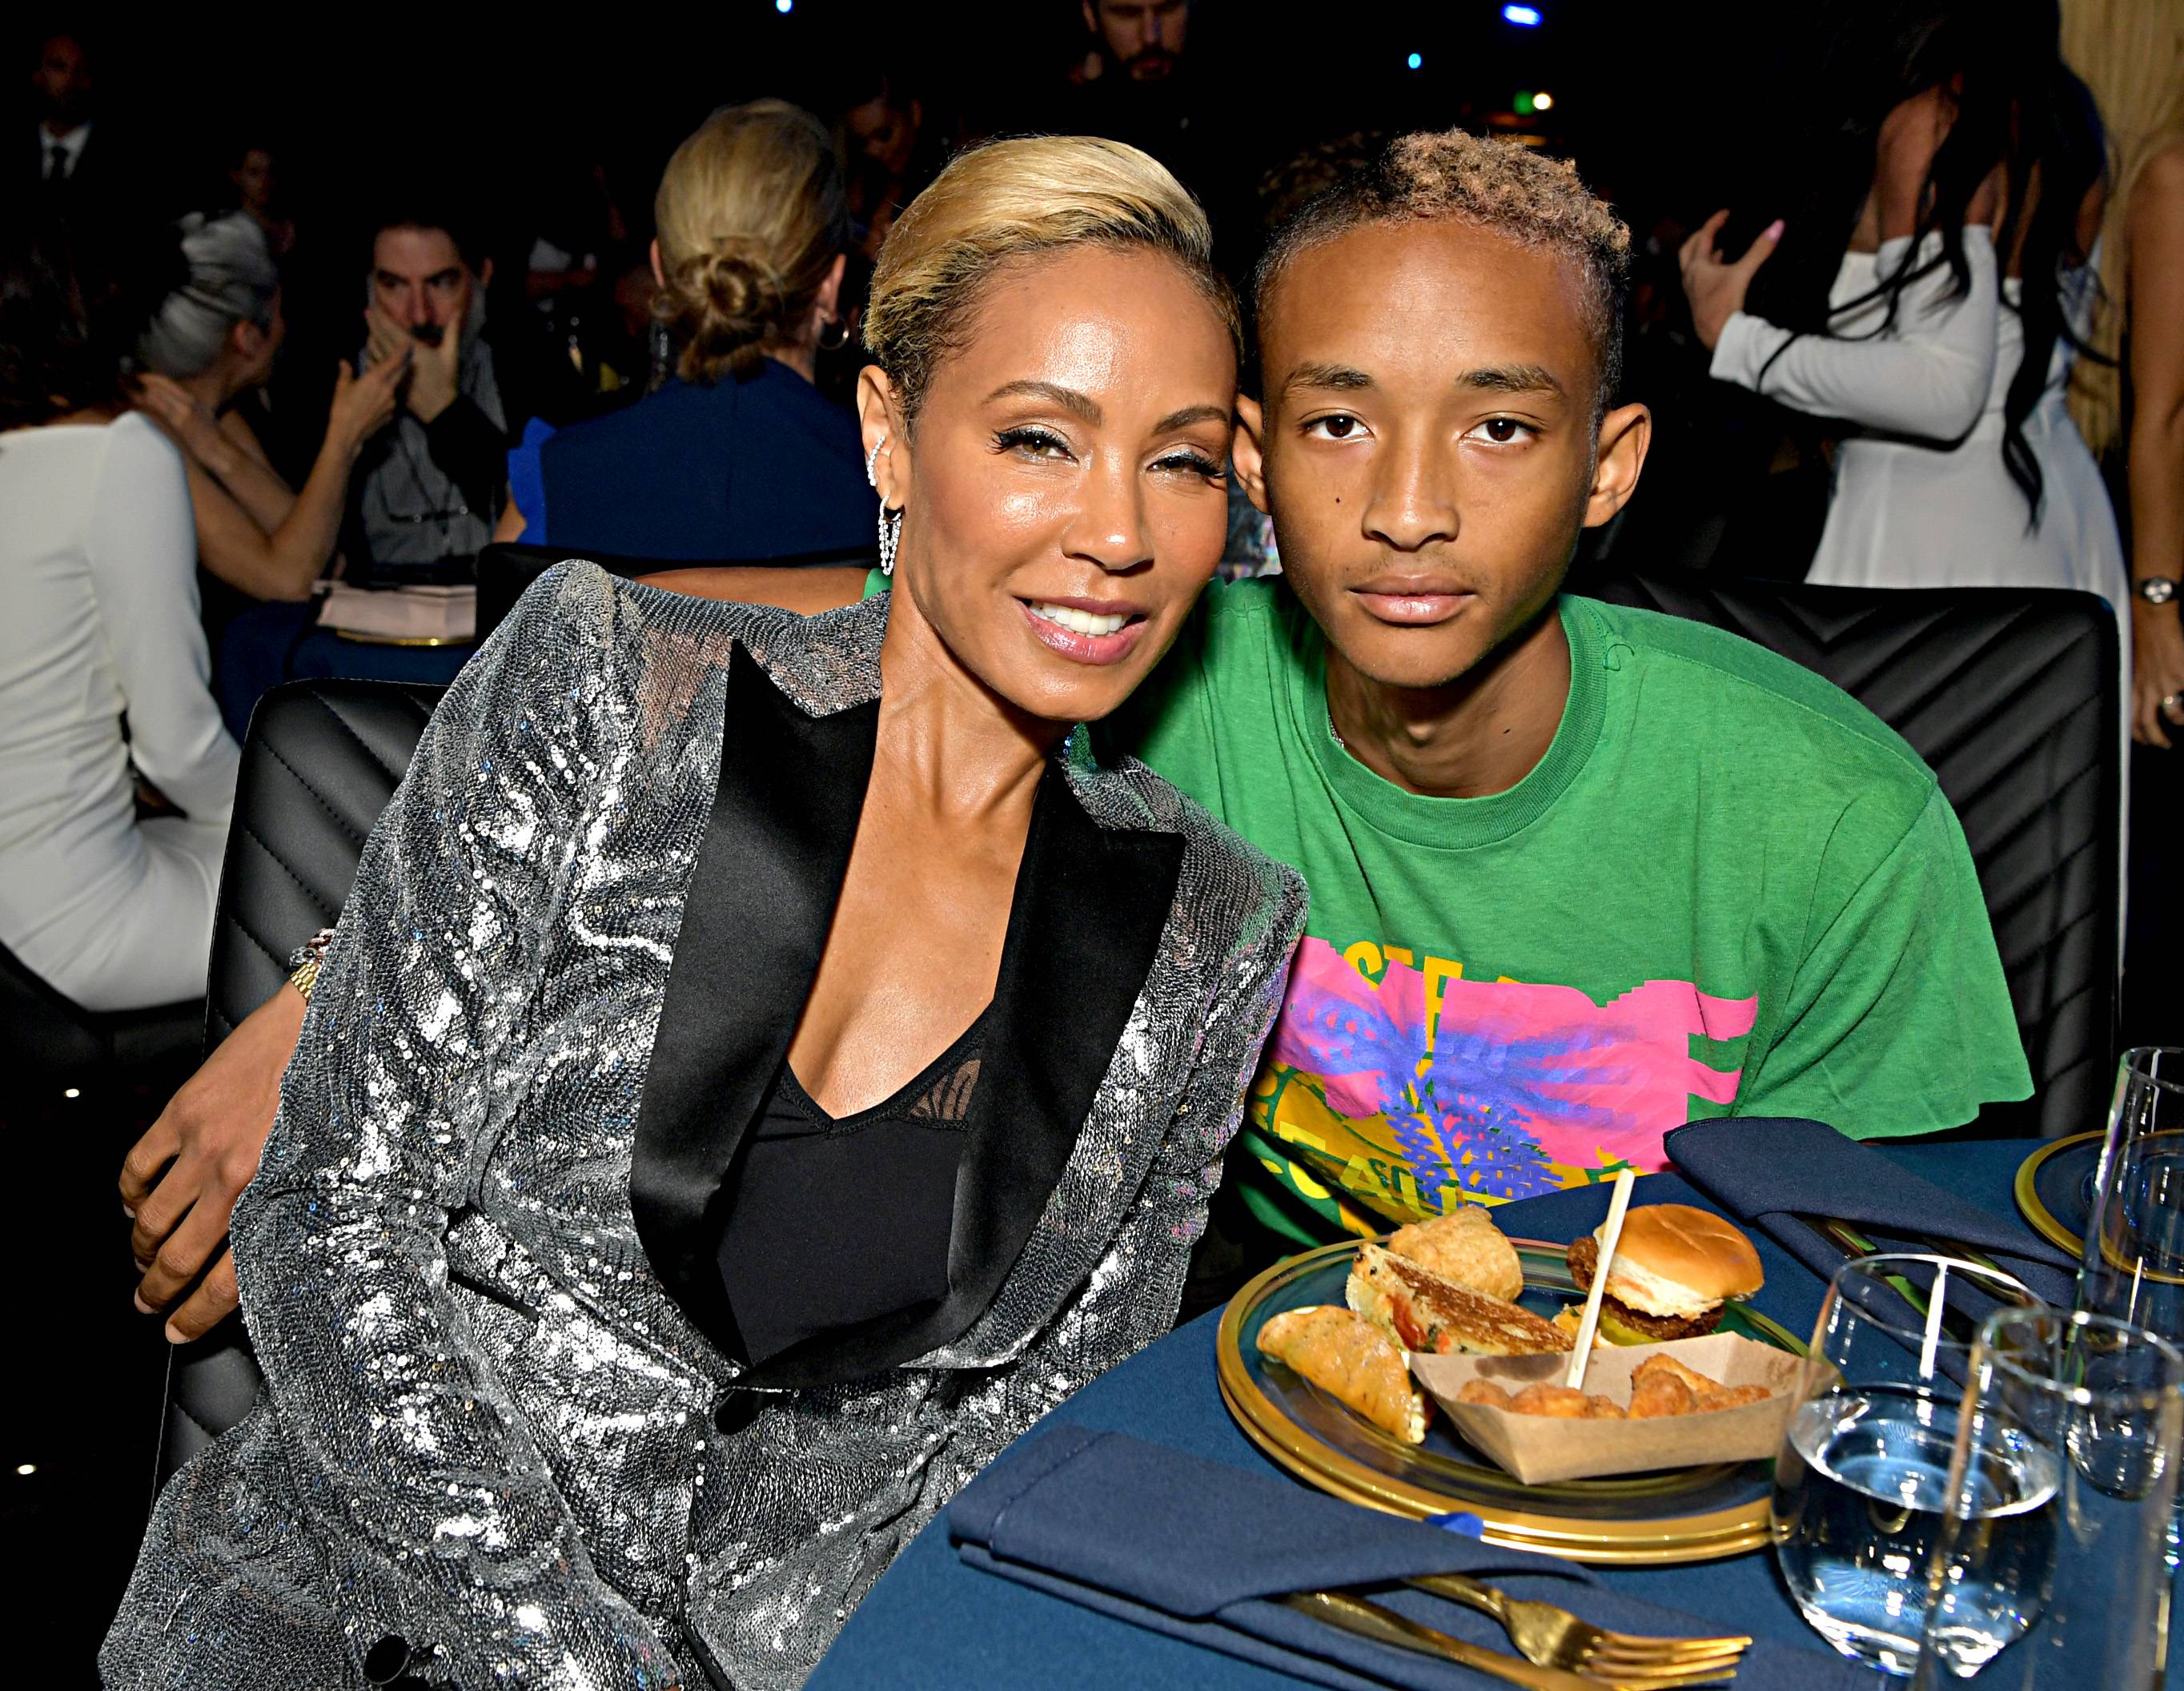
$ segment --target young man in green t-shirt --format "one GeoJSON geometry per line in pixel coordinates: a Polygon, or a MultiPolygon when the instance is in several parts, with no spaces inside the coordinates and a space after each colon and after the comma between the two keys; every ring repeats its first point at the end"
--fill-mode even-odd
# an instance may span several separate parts
{"type": "Polygon", "coordinates": [[[1308,880],[1311,916],[1228,1170],[1224,1222],[1251,1259],[1479,1202],[1494,1203],[1664,1163],[1662,1135],[1690,1119],[1724,1114],[1814,1116],[1858,1138],[1943,1130],[2031,1088],[1981,892],[1959,828],[1932,774],[1903,742],[1845,695],[1789,661],[1704,626],[1558,594],[1580,529],[1611,518],[1635,488],[1650,427],[1643,405],[1613,406],[1628,232],[1568,169],[1518,145],[1457,134],[1410,136],[1277,233],[1256,277],[1261,396],[1240,401],[1234,467],[1254,504],[1272,516],[1285,576],[1212,589],[1173,653],[1106,733],[1308,880]]]}
{"type": "MultiPolygon", "coordinates": [[[[1308,881],[1312,912],[1217,1208],[1214,1274],[1351,1233],[1663,1164],[1662,1136],[1689,1119],[1724,1113],[1812,1115],[1858,1137],[1938,1130],[2031,1090],[1981,896],[1959,829],[1931,773],[1899,739],[1847,696],[1797,665],[1699,624],[1559,594],[1580,527],[1607,522],[1635,488],[1650,427],[1643,405],[1613,407],[1628,232],[1568,170],[1514,144],[1454,134],[1412,136],[1279,232],[1259,271],[1262,395],[1241,399],[1234,470],[1275,527],[1285,576],[1210,589],[1172,655],[1099,738],[1108,751],[1133,752],[1308,881]]],[[[123,1177],[151,1307],[170,1304],[208,1261],[240,1182],[207,1171],[254,1164],[301,1004],[285,991],[242,1024],[132,1152],[123,1177]]],[[[864,579],[850,572],[726,572],[715,590],[811,611],[854,599],[864,579]]],[[[192,1337],[233,1306],[232,1275],[215,1268],[169,1329],[192,1337]]]]}

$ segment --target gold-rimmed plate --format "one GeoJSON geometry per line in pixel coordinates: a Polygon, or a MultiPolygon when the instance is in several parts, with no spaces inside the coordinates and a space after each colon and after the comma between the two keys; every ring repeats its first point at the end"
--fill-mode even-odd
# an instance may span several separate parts
{"type": "MultiPolygon", "coordinates": [[[[1420,1518],[1470,1514],[1486,1541],[1597,1564],[1670,1564],[1713,1560],[1768,1543],[1771,1462],[1721,1464],[1662,1472],[1525,1486],[1468,1446],[1437,1410],[1423,1445],[1408,1446],[1357,1416],[1318,1387],[1259,1354],[1256,1339],[1265,1321],[1284,1310],[1315,1304],[1340,1305],[1357,1245],[1345,1242],[1279,1263],[1245,1286],[1225,1309],[1217,1339],[1217,1374],[1223,1402],[1249,1438],[1276,1462],[1324,1492],[1389,1512],[1420,1518]]],[[[1524,1270],[1524,1304],[1547,1317],[1579,1295],[1557,1243],[1513,1239],[1524,1270]]],[[[1805,1348],[1793,1335],[1760,1313],[1732,1303],[1720,1328],[1801,1355],[1805,1348]]]]}
{"type": "Polygon", "coordinates": [[[2076,1257],[2083,1247],[2084,1236],[2092,1219],[2094,1190],[2104,1134],[2097,1130],[2044,1143],[2020,1165],[2014,1183],[2014,1201],[2028,1224],[2044,1239],[2076,1257]]]}

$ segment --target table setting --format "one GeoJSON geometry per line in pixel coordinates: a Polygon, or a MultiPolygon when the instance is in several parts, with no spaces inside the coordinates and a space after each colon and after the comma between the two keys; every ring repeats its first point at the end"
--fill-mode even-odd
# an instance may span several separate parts
{"type": "Polygon", "coordinates": [[[1499,1205],[1459,1231],[1443,1220],[1290,1258],[1064,1402],[963,1490],[872,1588],[809,1682],[813,1688],[1189,1683],[1197,1691],[1288,1685],[1779,1688],[2184,1686],[2164,1636],[2176,1552],[2177,1453],[2184,1443],[2184,1052],[2126,1052],[2107,1128],[2074,1141],[1852,1141],[1819,1122],[1723,1119],[1669,1134],[1670,1169],[1499,1205]]]}

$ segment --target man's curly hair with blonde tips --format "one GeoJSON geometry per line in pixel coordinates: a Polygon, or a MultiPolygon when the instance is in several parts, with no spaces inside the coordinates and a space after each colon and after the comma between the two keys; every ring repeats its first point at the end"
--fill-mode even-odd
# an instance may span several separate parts
{"type": "Polygon", "coordinates": [[[1623,305],[1630,270],[1630,232],[1605,202],[1591,193],[1569,162],[1553,159],[1519,142],[1452,131],[1401,135],[1372,163],[1342,177],[1295,211],[1275,229],[1253,275],[1253,299],[1262,336],[1269,304],[1283,271],[1302,252],[1362,226],[1451,218],[1488,229],[1524,246],[1562,252],[1579,265],[1585,282],[1586,326],[1598,354],[1600,380],[1595,411],[1604,409],[1621,377],[1623,305]]]}

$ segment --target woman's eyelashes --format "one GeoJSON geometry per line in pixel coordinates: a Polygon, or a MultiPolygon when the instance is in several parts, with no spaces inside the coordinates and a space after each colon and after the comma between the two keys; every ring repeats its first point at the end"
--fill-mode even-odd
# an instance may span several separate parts
{"type": "Polygon", "coordinates": [[[994,438],[994,449],[1002,452],[1016,451],[1024,456],[1039,460],[1066,460],[1073,456],[1068,442],[1053,431],[1039,426],[1019,426],[999,430],[994,438]]]}
{"type": "Polygon", "coordinates": [[[1173,473],[1192,475],[1213,483],[1226,482],[1226,458],[1214,456],[1195,448],[1186,448],[1168,451],[1155,460],[1152,468],[1173,473]]]}
{"type": "MultiPolygon", "coordinates": [[[[1077,455],[1070,442],[1056,432],[1043,426],[1022,425],[1001,429],[994,435],[994,448],[999,453],[1014,453],[1036,461],[1072,462],[1077,455]]],[[[1153,460],[1150,468],[1165,472],[1193,475],[1212,482],[1225,478],[1225,459],[1195,447],[1180,447],[1167,450],[1153,460]]]]}

